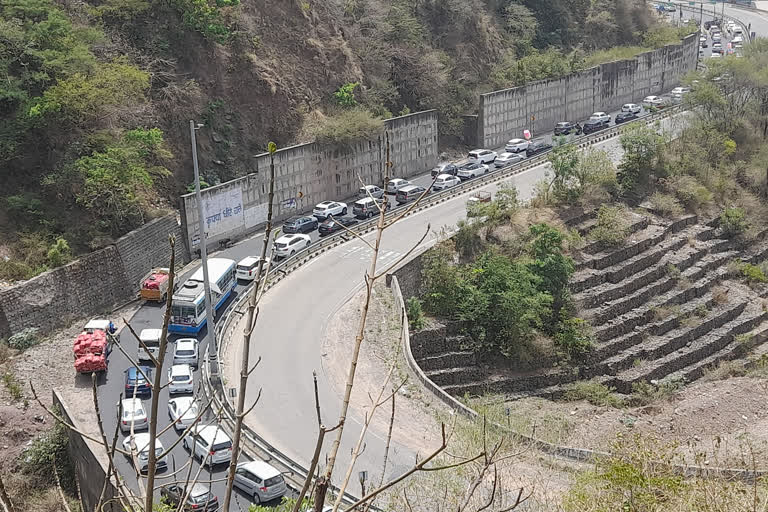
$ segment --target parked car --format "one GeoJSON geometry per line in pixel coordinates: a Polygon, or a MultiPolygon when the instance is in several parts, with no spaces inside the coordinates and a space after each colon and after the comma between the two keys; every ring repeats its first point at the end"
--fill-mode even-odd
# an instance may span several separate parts
{"type": "Polygon", "coordinates": [[[198,360],[199,344],[197,339],[191,338],[182,338],[176,340],[174,345],[173,363],[174,365],[181,364],[187,364],[195,368],[198,368],[198,360]]]}
{"type": "Polygon", "coordinates": [[[194,397],[188,396],[181,396],[168,399],[168,407],[169,415],[174,424],[174,428],[178,431],[184,430],[194,423],[195,423],[200,412],[198,404],[194,397]]]}
{"type": "Polygon", "coordinates": [[[184,448],[191,451],[193,458],[210,466],[222,463],[229,462],[231,456],[232,442],[228,435],[216,425],[196,425],[190,432],[191,435],[184,438],[182,442],[184,448]]]}
{"type": "Polygon", "coordinates": [[[717,52],[716,53],[713,49],[712,55],[711,53],[710,58],[720,58],[722,57],[721,53],[717,52]]]}
{"type": "Polygon", "coordinates": [[[384,190],[379,187],[375,185],[365,185],[358,190],[358,197],[361,199],[373,197],[374,198],[381,198],[384,194],[384,190]]]}
{"type": "Polygon", "coordinates": [[[277,239],[274,243],[274,252],[277,257],[286,257],[294,255],[295,253],[308,247],[311,245],[311,239],[308,235],[302,234],[288,234],[290,235],[285,235],[277,239]]]}
{"type": "Polygon", "coordinates": [[[382,199],[375,199],[370,197],[366,197],[355,202],[352,206],[352,212],[355,217],[362,218],[369,218],[379,214],[379,207],[383,205],[386,210],[389,206],[389,201],[386,202],[382,199]]]}
{"type": "Polygon", "coordinates": [[[608,121],[601,119],[591,119],[586,121],[584,125],[583,130],[584,134],[590,134],[609,127],[608,121]]]}
{"type": "Polygon", "coordinates": [[[386,193],[391,194],[395,194],[402,188],[411,185],[411,182],[404,179],[398,178],[394,178],[387,183],[386,188],[386,193]]]}
{"type": "Polygon", "coordinates": [[[358,219],[350,217],[340,218],[328,219],[320,224],[318,229],[320,236],[325,236],[344,229],[342,227],[348,227],[359,223],[358,219]]]}
{"type": "Polygon", "coordinates": [[[186,497],[184,504],[181,510],[186,511],[204,512],[215,511],[218,509],[219,505],[217,496],[213,495],[208,486],[199,482],[195,482],[190,488],[184,485],[172,484],[161,488],[161,497],[176,510],[181,502],[186,497]]]}
{"type": "Polygon", "coordinates": [[[495,167],[499,168],[507,166],[524,160],[524,156],[517,153],[504,152],[497,157],[494,163],[495,167]]]}
{"type": "Polygon", "coordinates": [[[536,142],[530,145],[526,152],[526,157],[531,157],[546,151],[552,148],[551,144],[541,141],[540,142],[536,142]]]}
{"type": "Polygon", "coordinates": [[[281,473],[276,469],[267,463],[259,460],[253,460],[253,461],[238,463],[233,484],[246,494],[253,497],[253,502],[257,504],[277,499],[283,496],[287,491],[287,486],[281,473]]]}
{"type": "Polygon", "coordinates": [[[306,233],[314,231],[317,229],[319,222],[317,218],[313,216],[295,216],[290,218],[283,224],[282,231],[287,234],[298,233],[306,233]]]}
{"type": "Polygon", "coordinates": [[[148,428],[148,418],[142,402],[140,398],[135,397],[133,398],[123,399],[121,403],[122,413],[120,423],[120,429],[124,432],[129,432],[132,427],[134,431],[143,430],[148,428]]]}
{"type": "Polygon", "coordinates": [[[439,165],[431,170],[431,175],[433,178],[439,175],[446,174],[450,175],[455,176],[458,171],[458,167],[452,163],[447,163],[439,165]]]}
{"type": "Polygon", "coordinates": [[[699,40],[700,42],[700,46],[703,48],[707,48],[708,46],[708,39],[706,35],[702,35],[699,40]]]}
{"type": "Polygon", "coordinates": [[[528,140],[517,138],[508,141],[505,147],[505,152],[516,153],[520,153],[526,151],[530,144],[528,140]]]}
{"type": "MultiPolygon", "coordinates": [[[[258,272],[259,263],[262,259],[259,257],[253,256],[249,256],[239,261],[236,267],[236,277],[241,280],[252,281],[255,279],[258,272]]],[[[262,264],[262,273],[265,270],[269,261],[269,258],[265,258],[262,264]]]]}
{"type": "Polygon", "coordinates": [[[638,115],[633,112],[621,112],[615,116],[615,124],[619,124],[633,120],[638,119],[638,115]]]}
{"type": "Polygon", "coordinates": [[[568,135],[572,133],[579,135],[581,134],[582,130],[580,125],[569,122],[560,122],[555,125],[554,130],[554,135],[568,135]]]}
{"type": "Polygon", "coordinates": [[[628,113],[626,112],[638,114],[642,111],[642,106],[638,104],[630,103],[623,105],[621,111],[624,113],[628,113]]]}
{"type": "Polygon", "coordinates": [[[169,394],[190,393],[194,392],[193,371],[191,366],[187,364],[173,364],[168,371],[168,375],[169,387],[168,385],[169,394]]]}
{"type": "Polygon", "coordinates": [[[125,372],[125,387],[124,389],[126,397],[141,397],[150,398],[152,392],[151,385],[146,379],[152,379],[152,368],[148,366],[140,366],[141,371],[135,367],[129,367],[125,372]]]}
{"type": "Polygon", "coordinates": [[[475,163],[471,163],[464,166],[458,171],[457,176],[463,181],[465,181],[482,175],[488,172],[488,166],[484,164],[475,163]]]}
{"type": "Polygon", "coordinates": [[[484,164],[493,162],[497,156],[497,152],[485,149],[478,149],[468,152],[468,161],[471,163],[475,163],[484,164]]]}
{"type": "Polygon", "coordinates": [[[398,204],[403,204],[417,200],[426,191],[425,187],[414,185],[409,186],[399,189],[396,195],[396,200],[398,204]]]}
{"type": "Polygon", "coordinates": [[[438,191],[446,189],[457,185],[461,183],[461,179],[457,176],[455,176],[448,174],[442,174],[437,176],[433,185],[432,186],[432,191],[438,191]]]}
{"type": "MultiPolygon", "coordinates": [[[[131,441],[135,442],[137,452],[136,461],[137,469],[141,472],[147,472],[149,456],[149,445],[150,437],[149,433],[139,433],[125,438],[122,445],[124,452],[131,453],[131,441]]],[[[160,471],[167,469],[167,456],[157,459],[156,469],[160,471]]],[[[164,449],[162,442],[156,438],[154,446],[156,456],[162,455],[164,449]]],[[[133,457],[128,456],[130,460],[133,457]]]]}
{"type": "Polygon", "coordinates": [[[330,216],[342,216],[347,214],[347,205],[344,203],[333,201],[323,201],[315,206],[312,214],[320,220],[324,220],[330,216]]]}
{"type": "Polygon", "coordinates": [[[662,98],[658,96],[650,95],[652,96],[646,96],[643,100],[643,106],[647,108],[661,106],[663,102],[662,98]]]}
{"type": "Polygon", "coordinates": [[[611,119],[610,115],[604,112],[595,112],[590,116],[589,120],[594,120],[603,121],[607,123],[610,123],[611,119]]]}

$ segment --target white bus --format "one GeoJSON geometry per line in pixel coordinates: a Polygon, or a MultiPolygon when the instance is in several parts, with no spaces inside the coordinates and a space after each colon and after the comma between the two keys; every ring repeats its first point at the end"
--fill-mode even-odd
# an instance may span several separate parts
{"type": "MultiPolygon", "coordinates": [[[[186,333],[198,333],[207,321],[205,307],[203,270],[201,266],[173,295],[172,300],[171,317],[169,327],[169,332],[186,333]]],[[[212,258],[207,261],[212,300],[214,312],[226,301],[237,284],[235,273],[236,269],[236,262],[230,259],[220,258],[212,258]]]]}

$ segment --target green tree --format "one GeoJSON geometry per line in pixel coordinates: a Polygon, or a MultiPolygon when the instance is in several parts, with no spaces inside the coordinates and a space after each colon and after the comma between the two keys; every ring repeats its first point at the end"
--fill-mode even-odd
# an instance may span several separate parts
{"type": "Polygon", "coordinates": [[[749,225],[746,219],[746,215],[744,210],[740,208],[726,208],[722,213],[720,217],[720,227],[726,237],[731,238],[739,235],[745,232],[749,225]]]}
{"type": "Polygon", "coordinates": [[[59,237],[54,243],[48,251],[47,256],[48,263],[51,268],[59,267],[71,261],[72,259],[72,255],[70,247],[66,240],[66,239],[59,237]]]}
{"type": "Polygon", "coordinates": [[[642,125],[632,127],[622,134],[620,141],[624,154],[618,169],[617,178],[621,193],[625,198],[631,201],[637,201],[646,194],[653,177],[664,177],[666,171],[664,165],[664,154],[665,142],[663,137],[653,128],[642,125]]]}
{"type": "Polygon", "coordinates": [[[339,88],[334,94],[337,104],[343,107],[353,107],[357,105],[357,102],[354,94],[354,90],[360,85],[357,81],[353,83],[348,83],[341,86],[339,88]]]}
{"type": "Polygon", "coordinates": [[[553,171],[553,176],[550,186],[554,199],[560,202],[573,203],[578,199],[581,188],[574,183],[580,158],[579,152],[575,145],[567,143],[565,144],[560,143],[548,154],[548,160],[553,171]]]}
{"type": "MultiPolygon", "coordinates": [[[[529,250],[532,261],[527,266],[538,278],[538,289],[553,297],[552,310],[549,316],[551,320],[559,319],[561,309],[567,305],[569,301],[568,282],[575,269],[574,261],[564,253],[563,248],[564,236],[560,231],[546,224],[536,224],[529,228],[532,239],[529,250]]],[[[554,332],[554,320],[550,321],[545,330],[551,334],[554,332]]]]}

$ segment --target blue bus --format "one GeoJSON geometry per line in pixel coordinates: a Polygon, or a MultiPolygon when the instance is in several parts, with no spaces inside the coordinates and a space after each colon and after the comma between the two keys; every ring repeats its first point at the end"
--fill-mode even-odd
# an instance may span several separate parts
{"type": "MultiPolygon", "coordinates": [[[[198,333],[207,322],[205,304],[205,297],[203,271],[202,266],[173,294],[172,299],[171,316],[168,331],[178,333],[198,333]]],[[[208,271],[214,312],[220,308],[227,300],[236,286],[236,262],[230,259],[220,258],[210,258],[208,262],[208,271]]]]}

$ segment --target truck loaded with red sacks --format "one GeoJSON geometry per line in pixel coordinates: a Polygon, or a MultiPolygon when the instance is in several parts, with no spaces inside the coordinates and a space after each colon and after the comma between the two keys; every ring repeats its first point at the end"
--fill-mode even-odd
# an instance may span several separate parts
{"type": "Polygon", "coordinates": [[[110,336],[116,332],[116,327],[112,321],[104,319],[92,319],[84,327],[82,332],[78,335],[74,343],[73,350],[75,359],[74,364],[75,370],[79,373],[101,372],[107,370],[108,362],[107,358],[111,350],[111,343],[110,336]]]}
{"type": "Polygon", "coordinates": [[[170,269],[166,268],[153,268],[141,281],[140,298],[144,300],[161,302],[166,300],[168,290],[170,269]]]}

